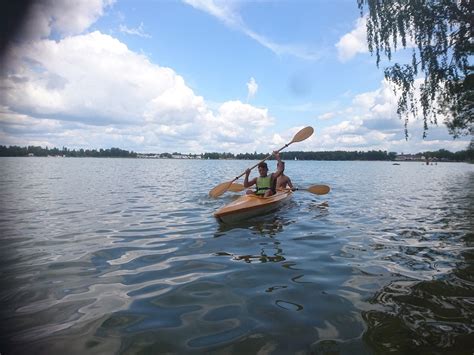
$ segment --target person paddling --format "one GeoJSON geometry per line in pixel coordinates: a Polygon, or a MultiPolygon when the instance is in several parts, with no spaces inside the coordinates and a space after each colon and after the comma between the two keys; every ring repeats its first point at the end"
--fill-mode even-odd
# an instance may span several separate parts
{"type": "Polygon", "coordinates": [[[285,166],[285,162],[284,162],[280,160],[277,164],[277,169],[281,170],[281,175],[277,178],[276,183],[276,190],[285,189],[289,188],[293,190],[293,185],[290,178],[286,175],[284,174],[285,166]]]}
{"type": "Polygon", "coordinates": [[[262,162],[258,164],[259,177],[255,177],[249,181],[250,169],[247,169],[245,172],[244,187],[250,187],[256,185],[256,191],[247,190],[247,194],[255,194],[261,196],[268,197],[273,195],[276,191],[276,182],[278,177],[282,174],[281,165],[280,166],[281,159],[278,151],[274,151],[273,153],[277,160],[277,171],[269,175],[268,174],[268,167],[266,163],[262,162]]]}

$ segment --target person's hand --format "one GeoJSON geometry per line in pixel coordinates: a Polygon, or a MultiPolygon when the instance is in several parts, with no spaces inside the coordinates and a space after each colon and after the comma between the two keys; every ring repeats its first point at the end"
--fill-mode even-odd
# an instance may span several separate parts
{"type": "Polygon", "coordinates": [[[273,151],[273,153],[277,160],[280,160],[280,156],[278,151],[273,151]]]}
{"type": "Polygon", "coordinates": [[[251,171],[248,167],[245,172],[246,175],[248,176],[250,173],[251,171]]]}

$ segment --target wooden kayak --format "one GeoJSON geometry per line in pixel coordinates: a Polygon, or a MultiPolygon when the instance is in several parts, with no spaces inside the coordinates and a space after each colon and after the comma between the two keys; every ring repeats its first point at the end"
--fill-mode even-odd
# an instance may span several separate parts
{"type": "Polygon", "coordinates": [[[220,221],[226,223],[232,223],[240,221],[271,212],[278,208],[288,200],[292,194],[292,190],[286,190],[284,191],[278,191],[275,195],[268,197],[263,197],[251,194],[242,196],[230,203],[217,210],[213,215],[220,221]]]}

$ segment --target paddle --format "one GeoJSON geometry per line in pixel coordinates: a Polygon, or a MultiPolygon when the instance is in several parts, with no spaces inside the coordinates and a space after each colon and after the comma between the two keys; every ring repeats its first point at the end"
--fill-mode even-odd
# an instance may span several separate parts
{"type": "MultiPolygon", "coordinates": [[[[307,188],[293,188],[290,190],[294,191],[306,191],[315,194],[319,195],[323,195],[329,193],[330,189],[330,187],[326,185],[313,185],[307,188]]],[[[232,183],[229,188],[228,191],[235,192],[240,192],[244,190],[245,188],[243,184],[236,183],[232,183]]],[[[283,189],[285,190],[289,190],[290,189],[283,189]]]]}
{"type": "Polygon", "coordinates": [[[314,194],[321,195],[327,194],[330,190],[330,187],[326,185],[313,185],[307,188],[294,188],[290,190],[295,191],[307,191],[314,194]]]}
{"type": "Polygon", "coordinates": [[[232,183],[229,188],[228,191],[235,192],[240,192],[244,190],[245,188],[243,184],[236,183],[232,183]]]}
{"type": "MultiPolygon", "coordinates": [[[[300,142],[308,138],[313,134],[314,130],[312,127],[309,126],[302,129],[294,136],[292,140],[277,151],[279,152],[291,144],[296,142],[300,142]]],[[[210,189],[209,195],[214,198],[221,195],[230,188],[233,182],[237,180],[245,174],[245,170],[242,174],[230,181],[224,182],[218,185],[211,190],[210,189]]],[[[250,168],[250,171],[256,167],[261,163],[272,157],[273,154],[271,154],[264,159],[250,168]]]]}

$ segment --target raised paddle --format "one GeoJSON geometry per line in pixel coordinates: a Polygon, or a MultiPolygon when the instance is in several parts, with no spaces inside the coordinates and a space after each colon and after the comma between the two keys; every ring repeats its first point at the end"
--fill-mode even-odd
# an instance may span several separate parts
{"type": "MultiPolygon", "coordinates": [[[[245,174],[245,170],[242,174],[230,181],[224,182],[218,185],[211,190],[210,189],[209,195],[214,198],[220,196],[230,188],[233,182],[237,180],[245,174]]],[[[308,138],[313,134],[314,130],[312,127],[309,126],[302,129],[294,136],[292,140],[277,151],[279,152],[291,144],[296,142],[300,142],[308,138]]],[[[249,169],[251,170],[258,166],[261,163],[272,157],[273,154],[271,154],[253,166],[249,169]]]]}

